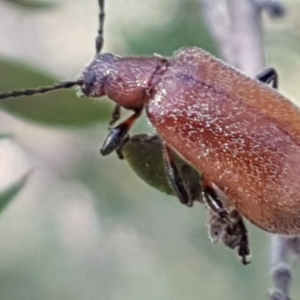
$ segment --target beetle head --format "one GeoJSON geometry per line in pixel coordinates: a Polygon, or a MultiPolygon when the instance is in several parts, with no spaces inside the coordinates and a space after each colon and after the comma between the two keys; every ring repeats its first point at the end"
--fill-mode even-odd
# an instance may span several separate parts
{"type": "Polygon", "coordinates": [[[96,97],[100,97],[106,94],[104,88],[108,77],[112,71],[114,63],[118,60],[118,57],[108,53],[102,54],[97,54],[90,64],[85,68],[77,80],[81,82],[80,89],[78,93],[79,96],[96,97]]]}

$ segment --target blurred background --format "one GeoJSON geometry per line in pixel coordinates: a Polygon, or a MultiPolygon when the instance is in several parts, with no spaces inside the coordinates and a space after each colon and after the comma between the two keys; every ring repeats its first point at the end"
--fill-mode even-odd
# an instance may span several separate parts
{"type": "MultiPolygon", "coordinates": [[[[111,104],[106,100],[78,99],[72,90],[36,97],[11,100],[4,103],[0,112],[0,195],[8,201],[13,199],[0,215],[0,299],[10,300],[71,299],[135,300],[196,299],[265,299],[270,283],[269,275],[270,257],[269,235],[249,224],[253,257],[251,265],[245,267],[238,261],[234,252],[221,245],[213,245],[207,237],[206,216],[202,205],[197,205],[192,209],[184,207],[174,197],[168,196],[146,185],[132,170],[125,161],[119,160],[115,154],[108,157],[100,157],[99,149],[107,131],[111,104]]],[[[50,84],[55,81],[75,78],[95,54],[94,40],[96,35],[98,10],[97,1],[65,0],[0,0],[0,91],[50,84]]],[[[149,55],[155,52],[166,55],[183,46],[199,46],[219,57],[220,51],[206,27],[198,0],[127,0],[106,0],[105,40],[103,52],[110,52],[122,55],[149,55]]],[[[280,91],[292,99],[300,101],[300,18],[300,0],[285,0],[286,13],[283,18],[273,19],[267,14],[263,15],[265,32],[264,39],[268,65],[277,68],[280,76],[280,91]]],[[[153,132],[144,119],[135,127],[134,132],[153,132]]],[[[291,294],[299,295],[300,287],[294,284],[291,294]]],[[[295,269],[295,278],[300,278],[300,271],[295,269]]],[[[225,1],[220,1],[220,8],[225,8],[225,1]]]]}

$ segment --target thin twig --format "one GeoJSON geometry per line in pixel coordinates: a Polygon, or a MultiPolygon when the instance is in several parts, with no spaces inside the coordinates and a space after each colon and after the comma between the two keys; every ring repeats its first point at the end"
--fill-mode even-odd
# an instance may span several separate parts
{"type": "Polygon", "coordinates": [[[292,279],[291,268],[289,264],[289,256],[291,248],[290,245],[291,238],[277,235],[273,235],[271,238],[271,247],[272,251],[271,254],[272,264],[271,273],[274,285],[274,287],[269,292],[269,300],[289,300],[289,292],[292,279]]]}
{"type": "Polygon", "coordinates": [[[232,52],[235,59],[233,63],[234,65],[248,74],[254,76],[261,72],[265,65],[265,55],[263,46],[261,8],[255,4],[255,2],[251,0],[228,0],[228,7],[231,18],[231,34],[229,42],[232,48],[232,52]]]}
{"type": "Polygon", "coordinates": [[[223,6],[223,10],[219,0],[200,0],[201,4],[201,12],[205,19],[211,34],[216,42],[217,42],[222,56],[226,61],[231,62],[231,55],[232,51],[231,50],[230,43],[228,43],[229,29],[229,23],[228,16],[226,16],[226,12],[223,6]]]}

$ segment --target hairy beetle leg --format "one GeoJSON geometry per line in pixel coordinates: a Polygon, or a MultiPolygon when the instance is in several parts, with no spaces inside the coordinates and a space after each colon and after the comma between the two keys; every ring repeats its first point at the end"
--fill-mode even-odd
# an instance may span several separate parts
{"type": "Polygon", "coordinates": [[[226,246],[231,249],[236,249],[238,257],[244,265],[249,264],[251,255],[247,229],[241,216],[236,209],[231,209],[228,216],[228,221],[226,222],[215,212],[210,209],[208,211],[208,234],[212,242],[215,243],[222,242],[226,246]]]}
{"type": "Polygon", "coordinates": [[[201,180],[197,180],[193,178],[195,170],[189,165],[187,164],[183,164],[185,165],[178,166],[180,170],[180,173],[187,191],[192,202],[196,202],[195,201],[199,202],[203,204],[202,196],[201,175],[198,171],[197,173],[201,180]]]}
{"type": "Polygon", "coordinates": [[[203,178],[202,186],[203,186],[202,190],[203,202],[208,207],[210,216],[208,224],[209,224],[209,235],[212,241],[215,242],[221,241],[228,247],[232,249],[237,249],[237,254],[239,258],[244,265],[250,263],[250,251],[248,235],[248,231],[240,214],[230,203],[225,194],[223,195],[215,184],[203,178]]]}
{"type": "Polygon", "coordinates": [[[120,120],[121,114],[121,107],[119,105],[115,105],[115,106],[112,112],[111,119],[109,123],[109,128],[110,130],[112,125],[113,126],[116,122],[120,120]]]}
{"type": "Polygon", "coordinates": [[[110,130],[100,150],[100,153],[105,156],[111,153],[117,149],[120,148],[125,139],[128,134],[128,132],[139,117],[141,113],[141,110],[138,110],[131,116],[123,122],[117,126],[110,130]]]}
{"type": "Polygon", "coordinates": [[[188,207],[192,207],[193,205],[193,201],[190,196],[189,192],[188,192],[183,179],[173,159],[172,155],[172,151],[167,145],[167,144],[162,141],[162,145],[164,164],[165,162],[166,175],[169,182],[174,191],[175,195],[177,196],[181,203],[188,206],[188,207]]]}
{"type": "Polygon", "coordinates": [[[278,87],[278,76],[277,71],[273,68],[268,68],[257,75],[256,78],[257,79],[262,82],[267,84],[271,84],[274,89],[277,89],[278,87]]]}
{"type": "Polygon", "coordinates": [[[238,213],[237,211],[234,211],[238,216],[234,225],[232,229],[230,231],[229,229],[229,234],[239,236],[239,241],[237,247],[237,254],[242,263],[245,265],[249,264],[251,262],[250,258],[251,258],[250,246],[249,245],[248,232],[246,227],[242,218],[238,213]]]}
{"type": "Polygon", "coordinates": [[[239,223],[238,224],[239,228],[242,230],[241,234],[241,238],[237,251],[238,256],[241,260],[241,262],[245,265],[249,264],[251,262],[250,257],[251,259],[251,254],[249,245],[248,232],[246,227],[242,219],[241,219],[239,223]]]}
{"type": "Polygon", "coordinates": [[[115,151],[117,155],[117,157],[121,160],[125,159],[124,158],[123,150],[123,146],[132,138],[127,134],[123,139],[119,146],[115,151]]]}

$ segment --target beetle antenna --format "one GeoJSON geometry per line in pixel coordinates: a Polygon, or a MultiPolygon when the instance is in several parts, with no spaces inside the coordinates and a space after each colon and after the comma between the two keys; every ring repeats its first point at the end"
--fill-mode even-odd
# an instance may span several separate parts
{"type": "Polygon", "coordinates": [[[100,10],[99,15],[99,24],[98,33],[96,39],[96,54],[98,54],[101,52],[104,40],[103,35],[104,21],[105,17],[104,6],[104,0],[98,0],[100,10]]]}
{"type": "Polygon", "coordinates": [[[76,81],[66,81],[55,84],[51,86],[48,86],[31,89],[26,89],[17,91],[13,91],[4,93],[0,93],[0,99],[4,99],[13,97],[26,96],[30,96],[36,94],[40,94],[49,92],[60,89],[66,89],[70,88],[74,86],[79,86],[83,85],[83,81],[82,80],[78,80],[76,81]]]}

